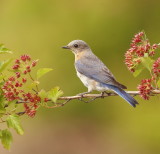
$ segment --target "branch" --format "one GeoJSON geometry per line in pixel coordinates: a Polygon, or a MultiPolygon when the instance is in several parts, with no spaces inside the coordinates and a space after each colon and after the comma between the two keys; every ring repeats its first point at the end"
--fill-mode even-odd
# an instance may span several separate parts
{"type": "MultiPolygon", "coordinates": [[[[113,92],[108,92],[110,93],[104,93],[103,95],[101,94],[86,94],[82,96],[69,96],[59,97],[58,100],[64,100],[64,102],[59,102],[57,103],[51,102],[55,104],[52,106],[44,106],[47,108],[55,108],[64,106],[66,104],[72,100],[76,100],[76,99],[84,102],[87,103],[91,102],[98,98],[102,98],[112,96],[117,96],[117,94],[113,92]],[[84,100],[83,98],[90,99],[88,100],[84,100]]],[[[139,91],[125,91],[129,94],[133,96],[140,95],[139,91]]],[[[151,91],[150,96],[154,96],[155,95],[160,94],[160,90],[152,90],[152,93],[151,91]]],[[[29,103],[31,102],[27,101],[19,100],[21,101],[17,101],[16,104],[29,103]]],[[[25,111],[21,112],[15,113],[20,116],[26,113],[25,112],[25,111]]]]}
{"type": "MultiPolygon", "coordinates": [[[[117,94],[113,92],[108,92],[110,93],[104,93],[103,97],[102,94],[86,94],[82,96],[69,96],[59,97],[58,100],[65,100],[68,102],[64,103],[58,103],[56,104],[61,104],[61,106],[72,100],[76,99],[81,100],[84,98],[91,98],[92,101],[98,98],[102,98],[110,96],[117,96],[117,94]]],[[[133,96],[140,95],[139,91],[126,91],[127,93],[133,96]]],[[[160,90],[153,90],[150,95],[151,96],[153,96],[157,94],[160,94],[160,90]]],[[[19,100],[21,101],[17,101],[16,104],[27,103],[31,103],[28,101],[19,100]]]]}
{"type": "MultiPolygon", "coordinates": [[[[83,97],[81,96],[67,96],[58,98],[58,100],[70,100],[84,98],[102,98],[102,96],[101,94],[87,94],[83,95],[83,97]]],[[[133,96],[140,95],[139,91],[126,91],[127,93],[133,96]]],[[[113,92],[109,92],[111,93],[105,93],[103,96],[104,97],[112,96],[116,96],[119,95],[113,92]]],[[[153,90],[150,95],[153,96],[156,94],[160,94],[160,90],[153,90]]]]}

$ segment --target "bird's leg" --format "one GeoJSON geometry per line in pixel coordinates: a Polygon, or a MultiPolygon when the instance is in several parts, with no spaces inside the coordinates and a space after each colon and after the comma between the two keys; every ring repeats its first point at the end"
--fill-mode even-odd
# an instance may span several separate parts
{"type": "Polygon", "coordinates": [[[110,93],[106,91],[102,91],[104,92],[101,92],[101,98],[104,98],[104,94],[110,95],[108,94],[110,93]]]}
{"type": "Polygon", "coordinates": [[[105,91],[104,91],[102,92],[101,93],[101,98],[104,98],[105,91]]]}
{"type": "Polygon", "coordinates": [[[83,95],[90,93],[89,91],[87,92],[85,92],[77,94],[77,96],[81,96],[82,97],[78,99],[81,101],[82,101],[83,95]]]}
{"type": "Polygon", "coordinates": [[[79,96],[84,97],[82,96],[89,93],[93,90],[89,87],[88,86],[88,91],[86,92],[81,93],[77,94],[79,96]]]}
{"type": "Polygon", "coordinates": [[[88,90],[87,92],[79,93],[78,96],[81,96],[80,100],[82,100],[83,96],[84,95],[89,93],[93,90],[89,89],[88,90]]]}
{"type": "Polygon", "coordinates": [[[77,94],[77,96],[79,96],[84,97],[82,96],[91,92],[89,91],[87,92],[85,92],[77,94]]]}

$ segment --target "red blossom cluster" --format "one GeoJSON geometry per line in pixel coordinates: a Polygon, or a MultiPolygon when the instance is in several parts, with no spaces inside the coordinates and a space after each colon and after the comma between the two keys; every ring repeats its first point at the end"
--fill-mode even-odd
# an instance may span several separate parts
{"type": "Polygon", "coordinates": [[[28,100],[30,103],[31,104],[24,103],[25,112],[28,116],[33,117],[35,116],[37,108],[38,108],[38,105],[37,105],[41,100],[41,98],[35,94],[28,93],[24,95],[24,99],[27,103],[28,100]]]}
{"type": "Polygon", "coordinates": [[[125,63],[130,71],[133,72],[135,72],[135,70],[139,63],[141,63],[141,57],[144,57],[146,53],[147,54],[149,55],[147,56],[153,56],[155,54],[155,50],[158,48],[158,44],[153,44],[152,46],[146,37],[144,32],[139,32],[141,33],[136,34],[132,40],[132,42],[130,46],[130,49],[127,50],[125,54],[125,63]]]}
{"type": "Polygon", "coordinates": [[[144,79],[142,80],[140,85],[137,86],[139,87],[137,87],[140,93],[140,95],[143,99],[148,100],[149,98],[149,96],[152,90],[153,90],[152,83],[153,80],[151,79],[144,79]]]}
{"type": "Polygon", "coordinates": [[[140,92],[140,96],[146,100],[150,99],[149,98],[149,96],[151,92],[154,88],[153,89],[153,84],[155,84],[156,88],[158,88],[157,81],[159,80],[160,74],[160,56],[153,64],[151,74],[152,78],[150,79],[144,79],[142,80],[140,85],[137,86],[139,87],[137,87],[140,92]]]}
{"type": "MultiPolygon", "coordinates": [[[[130,47],[131,48],[127,50],[125,54],[125,63],[130,71],[133,72],[134,72],[141,63],[143,59],[143,57],[149,57],[150,61],[146,62],[148,65],[152,64],[152,60],[151,57],[155,55],[155,51],[159,46],[159,44],[155,44],[151,45],[144,32],[138,32],[140,33],[136,34],[132,40],[130,47]]],[[[139,85],[137,87],[140,92],[140,95],[143,99],[148,100],[151,92],[154,88],[158,88],[157,82],[160,80],[160,56],[153,64],[151,70],[149,70],[151,75],[151,79],[143,79],[139,85]]]]}
{"type": "Polygon", "coordinates": [[[38,107],[38,105],[37,105],[41,100],[41,98],[36,94],[38,93],[25,92],[24,90],[24,86],[28,80],[27,78],[30,78],[32,81],[33,79],[30,75],[31,70],[32,72],[32,68],[36,66],[37,62],[37,60],[35,61],[36,60],[31,61],[31,57],[28,55],[23,55],[18,59],[16,59],[13,66],[12,65],[12,69],[15,73],[15,74],[7,79],[2,87],[4,96],[8,101],[13,101],[15,100],[20,101],[18,100],[27,101],[24,104],[25,111],[28,116],[33,117],[35,114],[38,107]],[[28,75],[29,73],[29,76],[26,75],[28,75]]]}
{"type": "Polygon", "coordinates": [[[160,57],[153,63],[153,67],[152,70],[156,78],[159,77],[160,77],[160,57]]]}

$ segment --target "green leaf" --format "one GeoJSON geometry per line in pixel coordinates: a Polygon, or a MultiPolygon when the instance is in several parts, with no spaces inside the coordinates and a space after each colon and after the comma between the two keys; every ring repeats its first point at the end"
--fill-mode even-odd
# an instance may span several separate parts
{"type": "Polygon", "coordinates": [[[0,72],[2,72],[8,65],[12,60],[13,59],[8,59],[10,60],[7,60],[0,62],[0,72]]]}
{"type": "Polygon", "coordinates": [[[1,130],[0,133],[0,137],[2,144],[4,147],[4,148],[9,149],[10,149],[10,146],[13,140],[11,132],[7,129],[3,130],[1,130]]]}
{"type": "Polygon", "coordinates": [[[13,52],[6,48],[5,48],[3,44],[0,44],[0,54],[8,53],[12,54],[10,53],[14,53],[13,52]]]}
{"type": "Polygon", "coordinates": [[[39,85],[39,81],[35,81],[33,82],[29,85],[26,87],[29,89],[33,89],[37,86],[39,85]]]}
{"type": "Polygon", "coordinates": [[[1,102],[0,103],[0,114],[2,114],[6,112],[6,110],[1,102]]]}
{"type": "Polygon", "coordinates": [[[18,134],[23,135],[24,133],[23,129],[20,123],[19,116],[15,114],[11,115],[10,114],[6,120],[7,124],[9,128],[14,128],[18,134]]]}
{"type": "Polygon", "coordinates": [[[37,79],[38,79],[47,73],[53,70],[54,69],[48,68],[40,68],[37,72],[37,79]]]}
{"type": "Polygon", "coordinates": [[[7,75],[0,74],[0,81],[3,81],[6,76],[7,75]]]}
{"type": "Polygon", "coordinates": [[[48,98],[50,99],[54,102],[56,102],[58,98],[62,96],[63,95],[63,91],[59,89],[61,88],[58,87],[53,88],[55,89],[51,89],[48,93],[48,98]]]}
{"type": "Polygon", "coordinates": [[[146,68],[151,72],[152,67],[154,60],[153,60],[149,57],[145,57],[141,58],[142,63],[145,68],[146,68]]]}
{"type": "Polygon", "coordinates": [[[158,88],[160,88],[160,78],[157,82],[158,88]]]}
{"type": "Polygon", "coordinates": [[[48,93],[43,89],[38,93],[38,96],[43,100],[45,100],[43,99],[48,97],[48,93]]]}
{"type": "Polygon", "coordinates": [[[141,63],[136,67],[135,72],[133,72],[133,76],[136,77],[143,71],[144,67],[141,63]]]}
{"type": "Polygon", "coordinates": [[[136,69],[134,73],[133,71],[133,76],[136,77],[141,73],[143,69],[142,68],[140,69],[136,69]]]}
{"type": "Polygon", "coordinates": [[[0,95],[0,117],[1,117],[6,113],[5,104],[4,96],[1,92],[0,95]]]}
{"type": "Polygon", "coordinates": [[[2,130],[0,130],[0,140],[2,137],[2,130]]]}

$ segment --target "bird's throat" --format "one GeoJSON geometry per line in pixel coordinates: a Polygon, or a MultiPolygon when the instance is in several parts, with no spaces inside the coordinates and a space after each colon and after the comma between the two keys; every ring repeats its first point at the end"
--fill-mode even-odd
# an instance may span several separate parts
{"type": "Polygon", "coordinates": [[[86,52],[82,51],[75,54],[75,61],[76,61],[82,58],[85,54],[85,53],[86,52]]]}

